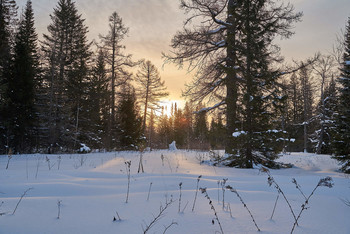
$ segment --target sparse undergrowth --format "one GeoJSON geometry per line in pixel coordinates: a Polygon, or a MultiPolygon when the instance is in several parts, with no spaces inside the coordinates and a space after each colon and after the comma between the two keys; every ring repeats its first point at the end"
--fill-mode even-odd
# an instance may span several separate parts
{"type": "MultiPolygon", "coordinates": [[[[242,222],[242,217],[237,211],[237,207],[241,207],[240,202],[249,214],[245,219],[246,226],[255,226],[256,230],[260,230],[264,231],[264,225],[262,225],[264,217],[256,211],[261,211],[261,207],[251,204],[251,198],[247,197],[246,189],[238,190],[231,184],[236,184],[234,177],[224,178],[217,176],[201,176],[194,177],[194,174],[187,176],[181,175],[182,178],[172,177],[170,181],[164,180],[163,182],[159,180],[152,174],[136,174],[140,157],[133,158],[128,156],[122,156],[120,168],[125,168],[120,175],[114,173],[112,178],[117,177],[121,181],[120,186],[123,190],[127,185],[126,192],[126,197],[124,207],[118,206],[118,211],[112,210],[114,214],[113,220],[118,230],[119,226],[124,226],[130,222],[132,218],[127,210],[132,209],[137,204],[143,212],[144,207],[154,206],[159,200],[160,186],[165,183],[169,186],[173,186],[177,189],[167,191],[165,195],[166,197],[166,203],[160,204],[158,213],[152,215],[152,217],[145,217],[142,226],[143,233],[164,233],[174,231],[183,225],[183,217],[187,222],[191,222],[191,217],[194,220],[203,215],[203,210],[207,210],[203,204],[205,201],[203,196],[197,195],[200,190],[209,202],[210,208],[213,212],[214,216],[211,220],[217,233],[224,233],[224,229],[230,230],[230,226],[238,222],[242,222]],[[192,212],[184,213],[189,202],[192,206],[192,212]],[[223,209],[216,210],[216,201],[219,208],[221,205],[223,209]],[[136,189],[143,183],[143,190],[136,189]],[[179,205],[170,209],[172,203],[179,205]],[[188,183],[187,179],[191,179],[192,183],[188,183]],[[231,196],[229,192],[233,193],[237,196],[231,196]],[[207,186],[205,189],[198,186],[207,186]],[[140,182],[148,179],[148,182],[140,182]],[[142,197],[142,202],[138,197],[142,197]],[[150,181],[148,177],[153,178],[150,181]],[[137,196],[138,192],[141,196],[137,196]],[[176,200],[172,199],[176,196],[176,200]],[[166,220],[162,218],[166,216],[166,220]]],[[[314,196],[318,187],[333,187],[333,183],[331,177],[326,177],[320,180],[312,191],[308,196],[304,192],[305,184],[303,190],[301,185],[293,177],[292,182],[303,198],[303,202],[300,202],[300,210],[296,211],[296,200],[288,200],[290,191],[284,189],[278,184],[279,177],[274,178],[271,171],[265,168],[260,170],[268,175],[268,184],[277,190],[277,198],[271,195],[271,202],[274,206],[273,213],[266,214],[266,219],[273,219],[275,209],[279,207],[279,198],[283,196],[288,206],[293,217],[293,221],[292,234],[295,230],[296,226],[300,225],[301,217],[305,217],[304,213],[310,213],[305,211],[310,208],[310,198],[314,196]]],[[[41,168],[40,173],[39,182],[46,180],[45,176],[58,172],[64,174],[67,167],[65,162],[66,158],[60,157],[56,163],[56,167],[52,166],[53,159],[57,160],[57,156],[54,157],[40,156],[39,159],[33,158],[32,162],[25,161],[26,168],[27,180],[29,170],[29,180],[34,179],[35,171],[39,171],[39,166],[35,167],[36,162],[46,162],[49,166],[41,168]]],[[[64,222],[69,214],[70,204],[69,198],[65,199],[64,215],[61,219],[62,200],[57,200],[57,206],[52,216],[57,215],[57,222],[64,222]]],[[[179,174],[185,165],[183,162],[179,163],[180,159],[167,155],[162,157],[167,159],[168,163],[177,163],[179,174]]],[[[157,157],[157,161],[162,170],[170,171],[169,175],[175,175],[171,168],[175,166],[163,167],[164,160],[160,161],[157,157]]],[[[14,215],[17,208],[29,190],[26,190],[19,200],[13,212],[14,215]]],[[[144,161],[148,171],[153,171],[148,168],[150,159],[145,152],[144,161]]],[[[4,213],[3,208],[4,201],[0,205],[0,216],[7,216],[8,212],[4,213]]],[[[276,212],[276,216],[273,223],[278,224],[280,215],[285,215],[280,212],[276,212]]],[[[101,166],[108,165],[107,160],[103,159],[97,159],[101,162],[101,166]]],[[[11,162],[11,170],[17,167],[17,160],[11,162]]],[[[77,169],[86,172],[88,165],[84,166],[77,169]]],[[[90,168],[95,169],[98,164],[90,164],[90,168]]],[[[114,156],[110,160],[119,160],[121,158],[114,156]]],[[[2,189],[6,194],[0,193],[2,197],[9,192],[2,189]]],[[[208,166],[203,164],[200,168],[204,169],[208,166]]],[[[24,202],[27,209],[28,209],[28,203],[24,202]]],[[[10,203],[5,200],[6,206],[10,203]]],[[[20,213],[24,211],[23,206],[20,213]]],[[[9,170],[4,173],[11,173],[9,170]]],[[[193,160],[197,160],[194,155],[193,160]]],[[[208,169],[212,171],[212,166],[208,169]]],[[[253,192],[255,188],[250,188],[253,192]]],[[[243,231],[242,227],[239,231],[243,231]]]]}

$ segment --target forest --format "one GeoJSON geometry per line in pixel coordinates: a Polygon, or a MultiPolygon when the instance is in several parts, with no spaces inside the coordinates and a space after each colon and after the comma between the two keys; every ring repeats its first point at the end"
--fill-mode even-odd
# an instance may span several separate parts
{"type": "Polygon", "coordinates": [[[350,173],[350,20],[344,19],[345,31],[334,43],[334,50],[329,53],[311,55],[306,61],[295,61],[293,65],[286,65],[274,40],[276,37],[291,38],[293,25],[302,19],[302,12],[295,12],[293,5],[264,0],[223,0],[215,1],[181,0],[181,8],[190,15],[182,29],[175,34],[171,42],[172,52],[163,52],[164,63],[172,63],[195,71],[193,82],[187,86],[183,94],[187,102],[182,109],[175,101],[169,111],[161,102],[169,94],[157,68],[149,59],[134,60],[123,43],[129,32],[118,12],[111,13],[107,22],[109,30],[101,33],[97,41],[89,41],[87,34],[89,29],[73,0],[59,0],[50,14],[47,30],[40,41],[36,32],[32,2],[28,0],[24,10],[20,13],[14,0],[0,0],[0,154],[49,153],[73,153],[85,151],[109,151],[159,149],[167,149],[174,140],[178,148],[205,150],[225,149],[227,156],[223,163],[228,166],[250,168],[255,164],[277,167],[283,166],[274,162],[280,152],[312,152],[332,155],[342,163],[342,171],[350,173]]]}

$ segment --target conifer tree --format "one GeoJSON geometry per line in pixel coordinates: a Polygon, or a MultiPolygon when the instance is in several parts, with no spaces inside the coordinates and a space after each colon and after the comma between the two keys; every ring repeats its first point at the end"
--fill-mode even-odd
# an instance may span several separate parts
{"type": "Polygon", "coordinates": [[[31,1],[27,1],[26,7],[21,17],[17,34],[15,39],[14,56],[10,71],[11,71],[11,76],[8,81],[7,96],[8,100],[6,110],[9,131],[11,135],[10,147],[16,152],[27,153],[33,148],[35,135],[34,131],[37,119],[37,112],[35,109],[35,105],[36,89],[38,88],[39,66],[37,50],[37,35],[34,26],[34,15],[31,1]]]}
{"type": "Polygon", "coordinates": [[[63,145],[69,149],[80,147],[79,140],[79,121],[83,111],[82,104],[86,94],[87,88],[86,81],[88,73],[88,63],[91,55],[90,50],[90,43],[87,42],[87,34],[88,30],[83,19],[79,14],[74,1],[70,0],[60,0],[51,16],[52,23],[48,26],[48,34],[44,34],[43,50],[45,54],[45,81],[48,84],[46,93],[51,97],[46,111],[48,114],[47,118],[50,147],[63,149],[63,145]]]}
{"type": "Polygon", "coordinates": [[[336,122],[336,132],[337,132],[334,144],[335,152],[335,158],[342,163],[342,170],[346,173],[350,173],[350,101],[349,103],[350,97],[350,17],[349,17],[346,28],[345,33],[345,49],[343,57],[343,62],[341,68],[341,75],[338,80],[339,86],[340,84],[339,93],[338,116],[336,122]]]}
{"type": "Polygon", "coordinates": [[[183,116],[184,118],[185,124],[184,129],[185,127],[185,139],[186,148],[189,150],[191,148],[193,137],[193,114],[194,110],[192,104],[188,102],[185,103],[185,104],[183,116]]]}
{"type": "Polygon", "coordinates": [[[318,117],[317,115],[319,121],[318,128],[315,132],[313,140],[317,143],[315,149],[316,149],[316,153],[321,154],[332,154],[333,152],[332,145],[336,131],[335,130],[335,122],[337,114],[337,92],[336,83],[334,79],[332,78],[324,88],[323,96],[320,100],[317,107],[318,117]]]}
{"type": "Polygon", "coordinates": [[[318,128],[315,132],[313,142],[316,142],[315,150],[317,154],[327,154],[332,153],[330,145],[331,139],[330,127],[334,124],[330,112],[332,107],[330,104],[335,100],[333,100],[336,94],[335,85],[334,78],[333,80],[334,61],[333,57],[329,55],[325,56],[320,56],[320,57],[313,67],[314,72],[315,72],[320,83],[320,99],[316,109],[316,113],[317,127],[318,128]]]}
{"type": "Polygon", "coordinates": [[[225,134],[225,127],[222,121],[222,116],[220,112],[213,117],[210,126],[209,134],[209,138],[210,144],[212,149],[222,149],[224,148],[225,134]]]}
{"type": "Polygon", "coordinates": [[[137,149],[138,145],[143,142],[142,125],[141,118],[138,111],[136,96],[134,89],[131,85],[124,85],[122,89],[120,101],[119,100],[117,111],[118,137],[118,148],[125,150],[133,150],[137,149]]]}
{"type": "Polygon", "coordinates": [[[203,111],[199,111],[204,108],[203,104],[199,103],[201,104],[197,106],[197,110],[194,121],[194,135],[197,143],[200,148],[200,149],[204,149],[208,148],[208,144],[207,146],[208,140],[208,130],[207,113],[203,111]]]}
{"type": "Polygon", "coordinates": [[[91,135],[89,142],[91,142],[92,146],[96,148],[101,148],[106,147],[106,143],[108,140],[108,127],[110,104],[110,100],[109,79],[107,75],[105,53],[103,49],[99,49],[97,53],[97,57],[93,68],[91,74],[88,86],[88,103],[87,107],[89,115],[89,135],[91,135]]]}
{"type": "Polygon", "coordinates": [[[9,150],[8,146],[9,140],[9,134],[8,129],[6,126],[6,112],[5,108],[8,100],[7,95],[8,80],[9,80],[11,76],[10,71],[12,70],[10,69],[13,53],[14,39],[14,30],[16,26],[17,14],[17,8],[15,0],[0,0],[0,146],[0,152],[5,153],[9,150]]]}
{"type": "Polygon", "coordinates": [[[157,132],[161,148],[168,148],[168,146],[171,142],[170,143],[171,137],[171,125],[169,119],[169,118],[164,112],[164,106],[163,109],[157,128],[157,132]]]}

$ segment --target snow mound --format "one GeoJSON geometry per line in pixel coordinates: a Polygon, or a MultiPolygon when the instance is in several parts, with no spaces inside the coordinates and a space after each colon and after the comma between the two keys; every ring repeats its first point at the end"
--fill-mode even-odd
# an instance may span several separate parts
{"type": "Polygon", "coordinates": [[[176,141],[174,141],[170,144],[169,145],[169,149],[170,151],[174,151],[177,150],[176,143],[176,141]]]}
{"type": "Polygon", "coordinates": [[[292,153],[289,155],[283,155],[278,161],[285,163],[293,164],[295,166],[302,169],[310,171],[314,171],[333,172],[338,170],[339,166],[338,162],[334,159],[332,159],[330,155],[320,155],[309,153],[292,153]]]}

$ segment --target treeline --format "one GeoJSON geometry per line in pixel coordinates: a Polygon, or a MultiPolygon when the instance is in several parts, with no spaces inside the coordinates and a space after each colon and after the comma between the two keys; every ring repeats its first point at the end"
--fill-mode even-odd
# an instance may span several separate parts
{"type": "Polygon", "coordinates": [[[143,124],[146,119],[140,115],[139,101],[144,98],[152,105],[168,93],[163,91],[164,82],[159,82],[160,77],[155,67],[148,61],[133,61],[131,55],[125,53],[125,46],[121,43],[129,31],[115,11],[108,19],[109,30],[105,35],[100,37],[100,43],[92,44],[87,37],[88,29],[83,18],[77,9],[74,1],[68,0],[59,0],[51,15],[51,22],[47,27],[48,33],[43,35],[43,39],[39,44],[34,24],[34,15],[31,1],[27,1],[24,12],[18,17],[16,3],[12,0],[1,0],[0,9],[0,116],[0,153],[8,153],[49,152],[47,153],[76,151],[84,144],[93,149],[134,149],[144,141],[144,128],[143,124]],[[132,83],[134,77],[129,70],[137,65],[139,69],[137,82],[132,83]],[[143,74],[144,70],[153,66],[152,74],[143,74]],[[146,98],[139,93],[146,93],[145,88],[152,91],[146,98]],[[141,85],[146,78],[146,86],[141,85]],[[159,84],[151,83],[152,79],[159,84]]]}
{"type": "Polygon", "coordinates": [[[219,112],[212,113],[210,123],[206,112],[199,112],[204,107],[201,105],[193,106],[187,101],[183,109],[177,107],[177,103],[173,103],[170,110],[166,110],[164,106],[160,109],[161,112],[159,116],[155,115],[152,111],[146,134],[148,145],[151,148],[159,148],[161,149],[168,148],[171,143],[175,141],[177,148],[186,149],[198,149],[202,150],[215,149],[223,149],[225,141],[224,140],[226,129],[224,125],[224,120],[222,114],[219,112]]]}
{"type": "Polygon", "coordinates": [[[147,147],[156,148],[168,148],[170,143],[176,140],[178,148],[199,148],[203,149],[224,147],[222,138],[224,127],[221,117],[213,122],[209,130],[206,113],[194,114],[196,108],[187,103],[183,111],[174,104],[170,117],[162,109],[161,99],[169,95],[156,67],[149,60],[134,61],[126,51],[123,41],[129,30],[115,11],[108,19],[109,30],[105,35],[101,35],[99,44],[90,42],[87,37],[88,29],[74,2],[70,0],[59,0],[51,15],[51,22],[47,27],[48,33],[43,35],[43,40],[39,42],[34,23],[34,14],[31,1],[27,1],[24,11],[18,16],[16,2],[11,0],[2,0],[0,7],[1,50],[0,59],[0,153],[25,153],[42,152],[46,153],[75,152],[85,145],[91,149],[110,150],[129,150],[147,147]],[[138,70],[136,74],[130,73],[131,69],[138,70]]]}
{"type": "Polygon", "coordinates": [[[112,13],[107,22],[109,30],[101,35],[98,43],[91,43],[87,37],[88,29],[73,0],[59,0],[51,15],[51,21],[39,44],[34,24],[34,15],[31,1],[27,1],[25,9],[18,18],[16,2],[12,0],[0,0],[0,153],[59,152],[75,152],[85,144],[92,149],[115,150],[149,148],[166,148],[175,140],[178,147],[188,149],[220,149],[225,148],[227,155],[231,155],[231,166],[252,167],[253,163],[271,162],[280,151],[304,151],[339,155],[340,160],[349,156],[349,126],[350,22],[346,30],[345,39],[341,39],[332,55],[319,55],[315,58],[289,67],[273,68],[282,62],[278,52],[278,46],[271,44],[277,34],[288,38],[292,34],[290,26],[294,22],[300,20],[301,13],[294,14],[291,5],[273,9],[263,8],[264,4],[252,4],[248,1],[242,1],[240,8],[231,1],[219,3],[231,13],[228,18],[224,10],[215,13],[217,9],[208,3],[200,4],[196,1],[183,1],[182,7],[205,13],[205,17],[214,22],[180,32],[171,40],[175,53],[164,58],[182,66],[186,61],[199,69],[193,82],[186,92],[191,101],[181,110],[174,103],[170,115],[162,106],[161,101],[168,93],[156,67],[148,60],[134,61],[126,51],[123,41],[129,31],[117,13],[112,13]],[[208,108],[199,103],[209,102],[216,104],[208,108]],[[242,25],[238,28],[231,27],[236,21],[242,25]],[[274,15],[281,16],[278,20],[270,22],[274,15]],[[233,17],[237,12],[242,14],[238,17],[233,17]],[[137,70],[136,74],[132,74],[131,70],[137,70]],[[214,11],[207,11],[212,6],[214,11]],[[251,11],[255,14],[244,14],[251,11]]]}

